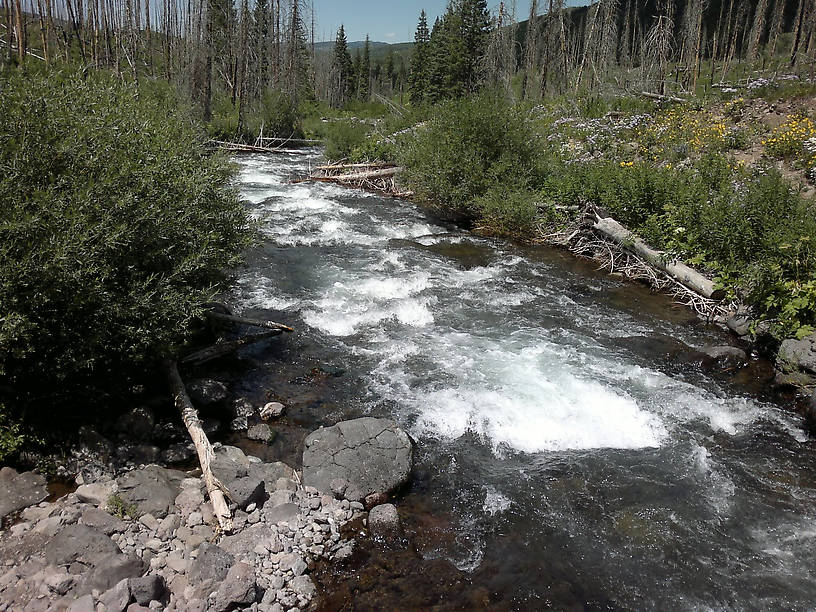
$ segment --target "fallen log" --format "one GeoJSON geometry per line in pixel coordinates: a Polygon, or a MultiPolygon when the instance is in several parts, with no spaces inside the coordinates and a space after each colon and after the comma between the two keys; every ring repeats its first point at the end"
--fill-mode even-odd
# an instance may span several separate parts
{"type": "Polygon", "coordinates": [[[295,146],[301,146],[318,145],[323,144],[323,140],[307,139],[301,139],[273,138],[265,137],[258,140],[262,143],[260,144],[267,143],[271,145],[276,144],[280,145],[287,144],[295,146]]]}
{"type": "Polygon", "coordinates": [[[594,223],[593,228],[600,233],[610,238],[619,245],[640,257],[650,265],[664,272],[685,287],[708,299],[718,300],[724,298],[725,292],[721,289],[716,289],[714,282],[682,262],[678,261],[667,261],[664,254],[651,248],[635,235],[612,218],[600,218],[594,223]]]}
{"type": "Polygon", "coordinates": [[[209,311],[205,314],[210,319],[244,325],[266,328],[274,330],[280,330],[290,332],[294,332],[294,328],[274,322],[244,317],[213,311],[209,311]]]}
{"type": "Polygon", "coordinates": [[[664,95],[645,91],[641,91],[642,96],[660,101],[665,101],[677,103],[684,103],[688,101],[683,98],[672,96],[664,95]]]}
{"type": "Polygon", "coordinates": [[[175,406],[179,411],[197,452],[202,472],[202,476],[212,505],[214,514],[217,519],[221,532],[230,532],[233,528],[232,516],[224,494],[229,494],[227,488],[212,474],[211,463],[215,456],[213,448],[204,431],[197,412],[189,397],[175,361],[169,360],[164,364],[174,397],[175,406]]]}
{"type": "Polygon", "coordinates": [[[382,169],[360,172],[345,174],[341,174],[328,177],[324,177],[338,182],[343,182],[362,181],[374,179],[392,177],[399,173],[404,168],[400,167],[390,167],[382,169]]]}
{"type": "Polygon", "coordinates": [[[313,170],[320,171],[326,171],[345,170],[367,168],[375,169],[384,168],[390,168],[395,166],[393,164],[386,162],[372,162],[368,163],[361,163],[347,164],[339,163],[316,166],[313,170]]]}
{"type": "Polygon", "coordinates": [[[211,140],[210,143],[229,151],[246,152],[275,153],[279,151],[277,149],[253,145],[249,145],[241,143],[236,143],[225,141],[211,140]]]}
{"type": "Polygon", "coordinates": [[[201,365],[232,353],[245,346],[262,341],[262,340],[283,334],[283,330],[279,329],[274,329],[269,331],[258,334],[243,337],[237,340],[217,343],[203,349],[196,351],[185,356],[181,360],[182,364],[201,365]]]}

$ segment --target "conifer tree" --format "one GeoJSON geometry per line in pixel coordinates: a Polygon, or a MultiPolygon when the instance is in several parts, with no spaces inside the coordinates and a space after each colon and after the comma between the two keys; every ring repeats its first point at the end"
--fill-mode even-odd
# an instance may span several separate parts
{"type": "Polygon", "coordinates": [[[333,54],[331,69],[331,75],[329,92],[330,104],[337,108],[342,107],[349,99],[353,91],[354,77],[352,60],[348,50],[347,41],[343,25],[341,25],[337,33],[333,54]]]}
{"type": "MultiPolygon", "coordinates": [[[[415,43],[412,55],[409,79],[409,92],[411,103],[417,105],[425,101],[428,94],[429,65],[428,67],[430,35],[428,28],[426,11],[422,10],[415,35],[415,43]]],[[[389,53],[388,62],[386,68],[393,86],[394,67],[393,62],[393,55],[389,53]],[[390,64],[390,71],[387,69],[390,64]]]]}
{"type": "Polygon", "coordinates": [[[478,82],[478,72],[479,64],[486,51],[489,38],[491,20],[486,0],[460,0],[459,12],[461,16],[462,40],[464,47],[464,56],[462,66],[461,83],[465,90],[471,92],[475,90],[478,82]]]}
{"type": "Polygon", "coordinates": [[[371,96],[370,86],[371,76],[371,65],[370,42],[369,35],[366,35],[365,45],[364,46],[361,70],[361,80],[360,97],[362,101],[367,102],[371,96]]]}
{"type": "Polygon", "coordinates": [[[353,97],[357,99],[361,99],[361,91],[362,57],[360,48],[358,47],[355,52],[352,69],[353,79],[353,97]]]}

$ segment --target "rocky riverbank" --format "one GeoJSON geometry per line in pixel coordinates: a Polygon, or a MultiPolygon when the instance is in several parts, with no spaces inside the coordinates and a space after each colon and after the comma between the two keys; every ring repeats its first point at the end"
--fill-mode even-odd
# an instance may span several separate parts
{"type": "Polygon", "coordinates": [[[407,435],[389,421],[365,418],[318,430],[308,438],[304,474],[281,462],[266,463],[231,446],[217,445],[213,471],[230,492],[235,530],[220,534],[199,471],[185,472],[148,464],[113,478],[86,483],[56,501],[46,502],[45,479],[33,473],[19,474],[7,467],[0,474],[4,514],[21,513],[0,535],[0,610],[136,611],[146,609],[185,610],[296,610],[308,607],[318,592],[309,572],[318,564],[340,563],[352,556],[356,540],[343,536],[343,527],[354,520],[380,538],[392,538],[401,531],[397,509],[387,502],[387,494],[406,483],[412,464],[412,445],[407,435]]]}

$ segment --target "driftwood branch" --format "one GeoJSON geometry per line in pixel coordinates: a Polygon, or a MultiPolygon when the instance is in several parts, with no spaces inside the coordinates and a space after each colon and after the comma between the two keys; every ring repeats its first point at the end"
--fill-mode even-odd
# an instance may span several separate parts
{"type": "Polygon", "coordinates": [[[598,232],[610,238],[624,248],[632,252],[644,260],[650,265],[666,273],[685,287],[708,299],[723,299],[724,291],[715,288],[714,282],[682,262],[678,261],[668,261],[664,254],[653,249],[644,243],[641,239],[611,218],[601,218],[592,227],[598,232]]]}
{"type": "Polygon", "coordinates": [[[335,175],[330,177],[325,177],[338,182],[351,182],[360,181],[383,178],[392,177],[399,173],[403,169],[400,167],[389,167],[380,169],[335,175]]]}
{"type": "Polygon", "coordinates": [[[210,311],[205,314],[210,319],[238,324],[284,331],[289,332],[294,332],[293,328],[285,325],[273,322],[237,316],[229,314],[210,311]]]}
{"type": "Polygon", "coordinates": [[[243,347],[283,333],[282,329],[274,329],[269,331],[258,334],[248,336],[232,341],[218,343],[194,352],[187,355],[181,359],[181,363],[194,365],[198,366],[230,354],[243,347]]]}
{"type": "Polygon", "coordinates": [[[170,360],[165,363],[165,367],[172,390],[176,407],[179,411],[197,452],[202,472],[202,476],[210,499],[212,503],[214,514],[218,521],[220,529],[225,532],[230,532],[233,527],[232,517],[225,496],[226,488],[212,473],[211,464],[215,456],[213,448],[204,431],[197,412],[189,397],[175,361],[170,360]]]}

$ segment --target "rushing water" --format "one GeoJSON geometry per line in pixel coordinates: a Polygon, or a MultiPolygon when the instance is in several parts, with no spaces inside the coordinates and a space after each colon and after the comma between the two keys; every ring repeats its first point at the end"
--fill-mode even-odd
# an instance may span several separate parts
{"type": "Polygon", "coordinates": [[[412,204],[324,184],[287,184],[287,177],[319,159],[314,155],[241,156],[241,189],[266,238],[240,279],[235,299],[240,308],[286,320],[299,328],[288,349],[287,359],[312,357],[346,372],[336,379],[334,403],[311,404],[317,423],[367,414],[388,416],[406,428],[417,441],[416,483],[401,504],[438,517],[433,537],[425,537],[423,555],[449,559],[513,608],[574,607],[644,609],[809,609],[816,600],[816,486],[813,444],[801,430],[801,419],[722,377],[711,377],[700,364],[698,349],[726,338],[643,288],[610,277],[560,252],[477,237],[436,220],[412,204]]]}

